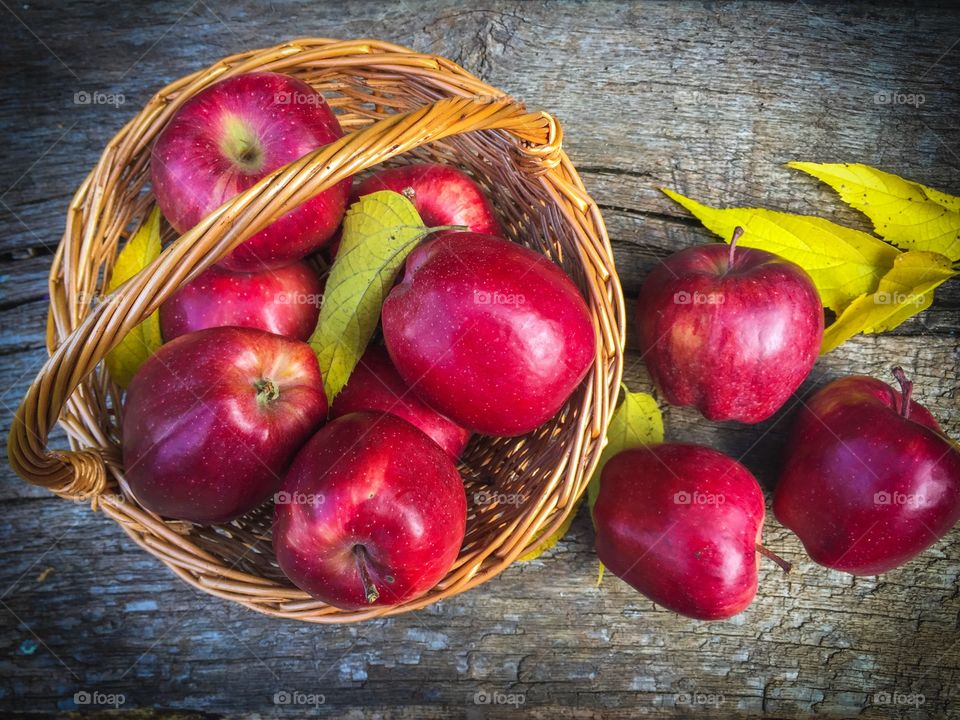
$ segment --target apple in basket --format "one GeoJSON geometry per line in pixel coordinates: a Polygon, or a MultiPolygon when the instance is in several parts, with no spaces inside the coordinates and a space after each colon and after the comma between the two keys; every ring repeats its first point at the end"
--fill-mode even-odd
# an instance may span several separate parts
{"type": "Polygon", "coordinates": [[[420,163],[383,169],[369,176],[357,185],[352,195],[358,198],[378,191],[389,190],[402,194],[413,203],[425,225],[429,227],[453,225],[463,225],[473,232],[500,236],[502,232],[491,203],[480,186],[466,173],[453,166],[437,163],[420,163]]]}
{"type": "Polygon", "coordinates": [[[323,283],[317,273],[305,262],[296,262],[288,266],[251,273],[237,273],[215,265],[181,288],[161,306],[159,313],[162,336],[167,342],[181,335],[212,327],[233,326],[254,328],[304,341],[308,340],[316,326],[322,297],[323,283]]]}
{"type": "Polygon", "coordinates": [[[463,482],[449,455],[426,435],[406,421],[390,414],[359,412],[334,419],[309,440],[296,457],[275,497],[273,542],[279,566],[294,584],[322,601],[343,609],[361,609],[373,606],[391,606],[414,599],[431,589],[450,571],[465,537],[466,499],[463,482]]]}
{"type": "Polygon", "coordinates": [[[426,403],[461,426],[478,433],[513,437],[533,430],[557,414],[589,370],[595,356],[595,334],[588,308],[578,289],[562,269],[540,253],[492,235],[451,232],[417,247],[407,258],[403,280],[392,289],[382,307],[383,331],[387,349],[400,375],[426,403]]]}
{"type": "Polygon", "coordinates": [[[251,328],[219,327],[183,335],[160,347],[138,370],[129,386],[123,410],[122,443],[125,477],[140,505],[164,517],[202,523],[224,523],[255,509],[272,495],[297,450],[323,422],[328,408],[317,360],[309,344],[251,328]]]}
{"type": "MultiPolygon", "coordinates": [[[[179,233],[187,232],[208,214],[273,171],[343,136],[338,120],[322,96],[305,83],[290,76],[275,73],[259,72],[234,76],[210,86],[187,101],[162,130],[151,152],[151,171],[153,190],[162,213],[179,233]]],[[[344,213],[351,180],[347,178],[275,220],[220,261],[221,266],[238,271],[249,271],[282,266],[300,259],[321,247],[336,232],[344,213]]]]}
{"type": "Polygon", "coordinates": [[[336,397],[331,407],[330,417],[335,418],[354,412],[367,410],[395,415],[408,421],[436,442],[454,459],[458,458],[472,434],[424,403],[403,380],[397,372],[383,347],[371,345],[366,351],[350,376],[346,385],[336,397]]]}
{"type": "MultiPolygon", "coordinates": [[[[450,226],[463,226],[472,232],[502,236],[502,230],[491,202],[482,189],[469,175],[453,166],[437,163],[420,163],[379,170],[356,185],[350,193],[350,205],[364,195],[386,190],[402,194],[412,202],[425,225],[429,227],[450,226]]],[[[330,255],[335,257],[340,241],[339,234],[329,245],[330,255]]],[[[434,237],[453,231],[439,231],[434,237]]]]}

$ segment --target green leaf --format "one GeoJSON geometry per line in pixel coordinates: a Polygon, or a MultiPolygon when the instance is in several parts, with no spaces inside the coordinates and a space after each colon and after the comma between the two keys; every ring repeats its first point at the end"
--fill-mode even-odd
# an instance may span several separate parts
{"type": "Polygon", "coordinates": [[[403,195],[390,191],[381,191],[364,196],[350,207],[344,220],[341,245],[328,277],[317,326],[309,341],[317,356],[328,401],[332,401],[344,386],[364,351],[378,324],[382,304],[407,256],[420,241],[433,230],[425,227],[413,204],[403,195]]]}
{"type": "Polygon", "coordinates": [[[829,352],[854,335],[861,333],[877,333],[892,329],[908,318],[929,307],[933,299],[933,290],[942,283],[958,274],[952,267],[949,259],[939,254],[921,251],[907,251],[898,257],[892,270],[882,278],[875,292],[863,295],[854,300],[825,332],[821,353],[829,352]]]}
{"type": "Polygon", "coordinates": [[[824,182],[836,191],[844,202],[867,216],[871,221],[877,234],[901,248],[939,253],[955,261],[960,259],[960,199],[863,164],[823,164],[791,161],[788,166],[802,171],[824,182]]]}
{"type": "MultiPolygon", "coordinates": [[[[108,353],[105,360],[107,369],[112,379],[122,388],[126,388],[141,365],[162,343],[158,312],[155,311],[126,335],[115,348],[108,353]]],[[[160,212],[158,207],[154,207],[147,219],[127,243],[119,254],[113,267],[107,289],[108,294],[142,270],[160,255],[161,249],[160,224],[160,212]]]]}
{"type": "Polygon", "coordinates": [[[900,253],[893,247],[870,234],[844,227],[818,217],[797,215],[758,208],[737,208],[719,209],[709,207],[662,187],[663,192],[690,211],[709,229],[729,242],[735,228],[741,226],[744,232],[737,245],[764,249],[796,263],[808,273],[816,286],[825,306],[839,312],[861,295],[873,292],[880,280],[893,266],[894,261],[900,253]]]}
{"type": "MultiPolygon", "coordinates": [[[[606,437],[606,445],[602,452],[597,466],[589,482],[587,489],[587,501],[591,518],[593,522],[593,509],[599,494],[601,473],[608,460],[623,450],[641,445],[661,443],[664,437],[663,419],[656,401],[651,395],[641,392],[633,393],[623,384],[624,398],[612,415],[606,437]]],[[[603,575],[603,566],[601,562],[597,582],[599,586],[603,575]]]]}

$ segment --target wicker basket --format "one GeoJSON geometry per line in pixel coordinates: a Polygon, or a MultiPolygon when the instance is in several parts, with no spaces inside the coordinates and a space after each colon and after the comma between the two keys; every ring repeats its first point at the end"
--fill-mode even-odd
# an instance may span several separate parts
{"type": "Polygon", "coordinates": [[[495,576],[531,546],[537,533],[557,530],[580,496],[595,464],[621,379],[624,318],[622,294],[602,218],[561,147],[561,129],[547,113],[531,111],[448,60],[373,40],[300,39],[272,48],[238,54],[166,86],[109,142],[96,167],[81,185],[69,208],[65,232],[51,268],[47,344],[50,357],[25,395],[14,421],[7,448],[11,465],[26,480],[66,498],[89,501],[116,521],[134,540],[192,586],[270,615],[324,623],[354,621],[416,609],[466,590],[495,576]],[[115,344],[177,289],[275,218],[343,178],[380,164],[413,161],[444,161],[468,170],[492,197],[508,235],[545,253],[564,267],[585,294],[597,331],[596,361],[586,380],[554,420],[523,438],[475,438],[460,464],[468,492],[468,531],[459,558],[447,576],[429,594],[397,607],[346,612],[316,601],[292,585],[277,567],[270,541],[271,507],[262,508],[228,525],[208,527],[163,520],[138,506],[126,486],[119,448],[120,393],[99,362],[115,344]],[[348,135],[275,172],[216,211],[166,248],[161,257],[107,298],[102,297],[119,246],[150,209],[154,197],[146,189],[151,144],[173,113],[190,97],[219,79],[256,70],[286,72],[311,84],[330,101],[348,135]],[[48,433],[58,420],[70,438],[71,451],[47,451],[48,433]],[[521,503],[474,505],[477,490],[522,497],[521,503]]]}

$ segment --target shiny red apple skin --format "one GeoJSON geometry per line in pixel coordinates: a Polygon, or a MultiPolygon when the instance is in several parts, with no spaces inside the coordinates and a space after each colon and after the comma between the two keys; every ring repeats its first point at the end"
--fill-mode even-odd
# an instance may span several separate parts
{"type": "Polygon", "coordinates": [[[754,424],[773,415],[789,398],[811,371],[821,347],[824,322],[822,305],[813,282],[799,266],[764,250],[736,247],[732,267],[728,261],[730,249],[725,245],[718,243],[684,249],[666,259],[652,271],[643,284],[636,308],[640,349],[653,379],[671,405],[695,406],[709,420],[736,420],[754,424]]]}
{"type": "Polygon", "coordinates": [[[458,458],[469,441],[471,433],[427,405],[415,394],[397,372],[384,348],[371,345],[365,352],[346,385],[335,398],[331,406],[330,417],[334,418],[360,411],[372,411],[392,414],[405,420],[419,429],[438,444],[454,459],[458,458]]]}
{"type": "MultiPolygon", "coordinates": [[[[230,77],[205,89],[182,105],[160,134],[151,153],[152,186],[163,215],[182,234],[235,195],[255,185],[263,176],[343,136],[338,120],[322,96],[305,83],[287,75],[259,72],[230,77]]],[[[219,261],[223,267],[237,271],[255,271],[287,265],[320,248],[335,233],[343,217],[351,181],[347,179],[322,192],[281,217],[219,261]]]]}
{"type": "Polygon", "coordinates": [[[286,475],[275,506],[273,541],[279,566],[295,585],[326,603],[347,610],[399,604],[426,593],[447,574],[458,556],[466,528],[466,499],[462,480],[448,455],[417,428],[396,416],[360,411],[334,419],[304,445],[286,475]],[[368,560],[369,578],[379,595],[371,602],[366,595],[355,549],[361,546],[368,560]]]}
{"type": "Polygon", "coordinates": [[[847,376],[829,383],[808,400],[799,411],[790,434],[782,471],[774,496],[773,510],[780,522],[799,536],[811,558],[821,565],[856,575],[875,576],[904,564],[947,534],[960,518],[960,452],[926,408],[912,400],[907,418],[901,416],[902,394],[880,380],[864,376],[847,376]]]}
{"type": "MultiPolygon", "coordinates": [[[[413,203],[424,224],[429,227],[452,226],[465,226],[470,232],[502,236],[502,229],[491,202],[481,187],[467,174],[453,166],[437,163],[421,163],[387,168],[379,171],[353,186],[348,203],[348,207],[365,195],[387,190],[402,194],[413,203]]],[[[339,235],[330,244],[330,256],[335,256],[341,239],[339,235]]],[[[437,236],[453,231],[438,231],[437,236]]]]}
{"type": "Polygon", "coordinates": [[[212,328],[182,336],[160,347],[138,370],[128,388],[123,410],[123,456],[125,476],[135,496],[144,507],[164,517],[207,524],[228,522],[258,507],[275,491],[296,451],[323,422],[328,408],[315,355],[307,344],[252,328],[212,328]],[[259,400],[255,384],[268,378],[279,393],[273,400],[263,391],[259,400]]]}
{"type": "Polygon", "coordinates": [[[323,284],[317,273],[305,262],[297,262],[284,267],[252,273],[237,273],[215,265],[181,288],[161,306],[159,313],[162,336],[166,342],[188,333],[212,327],[231,326],[256,328],[303,341],[307,341],[316,327],[322,296],[323,284]]]}
{"type": "Polygon", "coordinates": [[[420,163],[383,169],[367,177],[356,186],[352,194],[357,198],[379,191],[388,190],[403,194],[413,203],[425,225],[429,227],[452,225],[463,225],[472,232],[500,236],[502,231],[491,202],[480,186],[467,174],[453,166],[436,163],[420,163]]]}
{"type": "Polygon", "coordinates": [[[714,620],[737,615],[751,603],[757,591],[758,556],[756,550],[764,518],[764,497],[756,480],[749,471],[733,459],[711,448],[686,444],[663,444],[629,449],[614,456],[605,465],[601,475],[599,495],[593,511],[596,528],[596,551],[604,566],[653,601],[673,611],[695,619],[714,620]]]}
{"type": "Polygon", "coordinates": [[[533,431],[556,414],[584,378],[595,357],[595,333],[587,305],[569,277],[545,256],[500,238],[472,233],[450,233],[417,247],[408,257],[403,280],[390,291],[382,310],[383,331],[388,352],[400,375],[426,403],[466,429],[487,435],[514,436],[533,431]]]}

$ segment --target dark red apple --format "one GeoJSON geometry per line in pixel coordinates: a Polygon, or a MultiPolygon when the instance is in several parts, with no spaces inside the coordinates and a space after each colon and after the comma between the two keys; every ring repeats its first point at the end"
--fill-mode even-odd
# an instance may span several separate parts
{"type": "Polygon", "coordinates": [[[462,480],[448,455],[416,427],[393,415],[365,412],[350,414],[331,421],[302,448],[287,473],[275,505],[273,541],[279,566],[294,584],[320,600],[340,608],[351,610],[402,603],[426,593],[447,574],[457,557],[464,538],[466,522],[466,499],[462,480]]]}
{"type": "Polygon", "coordinates": [[[436,163],[422,163],[383,169],[369,176],[359,183],[352,194],[357,198],[379,191],[388,190],[403,194],[413,203],[425,225],[432,227],[454,225],[466,226],[472,232],[484,234],[501,235],[501,229],[492,205],[485,193],[470,176],[454,166],[436,163]]]}
{"type": "MultiPolygon", "coordinates": [[[[436,163],[420,163],[383,169],[366,178],[351,190],[349,204],[357,201],[360,197],[379,191],[388,190],[402,194],[413,203],[425,225],[429,227],[454,226],[464,226],[471,232],[501,236],[502,230],[490,200],[479,185],[467,174],[453,166],[436,163]]],[[[336,255],[340,240],[339,235],[330,244],[331,258],[336,255]]],[[[451,230],[438,231],[438,236],[451,230]]]]}
{"type": "Polygon", "coordinates": [[[812,559],[822,565],[856,575],[878,575],[905,563],[946,535],[960,518],[960,450],[946,435],[928,410],[910,399],[912,385],[898,367],[894,372],[903,385],[900,393],[874,377],[850,376],[831,382],[808,400],[798,414],[790,436],[782,473],[774,495],[774,512],[779,521],[798,535],[812,559]]]}
{"type": "MultiPolygon", "coordinates": [[[[338,120],[322,96],[305,83],[290,76],[275,73],[259,72],[231,77],[210,86],[186,102],[163,129],[152,150],[151,167],[153,189],[162,212],[177,231],[183,233],[235,195],[249,188],[269,173],[343,136],[338,120]]],[[[347,179],[319,194],[284,215],[231,252],[219,264],[236,271],[254,271],[282,266],[300,259],[322,246],[334,234],[342,219],[351,181],[347,179]]]]}
{"type": "Polygon", "coordinates": [[[787,565],[759,544],[764,516],[764,495],[751,472],[733,459],[711,448],[686,444],[665,444],[627,449],[609,460],[601,473],[599,495],[592,512],[596,527],[596,550],[603,565],[653,601],[673,611],[696,619],[713,620],[737,615],[753,601],[758,585],[758,552],[769,555],[788,570],[787,565]]]}
{"type": "Polygon", "coordinates": [[[203,523],[225,523],[258,507],[273,493],[297,450],[324,420],[328,407],[316,358],[309,345],[253,328],[212,328],[182,336],[160,347],[138,370],[129,386],[123,409],[122,445],[125,477],[138,501],[146,508],[164,517],[203,523]]]}
{"type": "Polygon", "coordinates": [[[652,271],[642,286],[637,306],[640,349],[653,379],[670,404],[696,406],[710,420],[738,420],[749,424],[764,420],[778,410],[808,375],[818,355],[823,335],[823,308],[814,284],[802,268],[767,251],[736,246],[736,236],[730,246],[713,244],[690,248],[671,255],[652,271]]]}
{"type": "Polygon", "coordinates": [[[318,275],[305,262],[298,262],[284,267],[252,273],[238,273],[214,266],[180,289],[161,306],[159,313],[162,334],[165,342],[181,335],[212,327],[230,326],[251,327],[304,341],[310,337],[316,326],[322,297],[323,284],[318,275]]]}
{"type": "Polygon", "coordinates": [[[449,233],[417,247],[408,257],[403,280],[390,291],[381,311],[386,347],[400,375],[425,402],[463,427],[485,435],[518,436],[537,428],[557,413],[583,379],[595,358],[595,335],[589,311],[576,286],[558,266],[539,253],[497,237],[472,233],[449,233]]]}
{"type": "Polygon", "coordinates": [[[396,371],[385,349],[378,346],[369,346],[350,377],[348,382],[334,400],[330,414],[331,419],[359,411],[371,411],[384,412],[400,417],[414,425],[437,443],[454,459],[458,458],[472,434],[428,406],[413,392],[396,371]]]}

